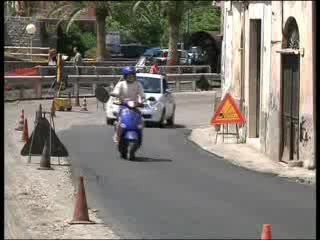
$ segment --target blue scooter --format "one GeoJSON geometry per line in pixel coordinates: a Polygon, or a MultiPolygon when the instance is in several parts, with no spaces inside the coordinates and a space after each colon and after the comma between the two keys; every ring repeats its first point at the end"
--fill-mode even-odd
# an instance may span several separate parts
{"type": "Polygon", "coordinates": [[[120,153],[121,158],[131,160],[135,160],[135,153],[140,147],[142,143],[142,133],[143,125],[141,113],[138,108],[143,105],[133,101],[124,101],[120,104],[120,119],[118,116],[118,120],[120,120],[120,137],[118,145],[118,149],[120,153]]]}

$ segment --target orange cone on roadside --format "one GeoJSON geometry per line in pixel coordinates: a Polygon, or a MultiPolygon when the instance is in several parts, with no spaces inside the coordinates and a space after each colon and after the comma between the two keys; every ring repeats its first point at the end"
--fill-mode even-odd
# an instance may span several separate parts
{"type": "Polygon", "coordinates": [[[264,224],[263,227],[261,238],[263,240],[270,240],[272,239],[271,228],[271,224],[264,224]]]}
{"type": "Polygon", "coordinates": [[[25,119],[24,124],[24,126],[22,134],[21,141],[26,143],[28,141],[29,137],[28,130],[28,126],[27,119],[25,119]]]}
{"type": "Polygon", "coordinates": [[[20,114],[20,117],[18,125],[15,129],[17,131],[23,131],[24,127],[24,111],[23,108],[20,114]]]}
{"type": "Polygon", "coordinates": [[[81,175],[79,183],[79,187],[78,191],[76,195],[76,202],[73,219],[69,224],[93,224],[95,223],[89,220],[89,216],[87,204],[85,191],[83,178],[81,175]]]}

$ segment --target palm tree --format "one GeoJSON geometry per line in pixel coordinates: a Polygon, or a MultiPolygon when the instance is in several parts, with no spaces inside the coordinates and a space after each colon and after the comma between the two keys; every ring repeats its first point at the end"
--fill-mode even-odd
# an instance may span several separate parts
{"type": "Polygon", "coordinates": [[[166,7],[169,26],[169,55],[169,59],[168,64],[171,65],[177,65],[178,61],[178,46],[177,46],[179,35],[180,28],[183,18],[185,7],[185,1],[164,1],[167,7],[166,7]]]}
{"type": "Polygon", "coordinates": [[[73,24],[77,17],[90,8],[94,8],[96,16],[97,46],[96,61],[102,61],[106,60],[107,56],[106,45],[105,41],[106,36],[105,31],[106,22],[105,18],[111,14],[111,7],[112,1],[63,1],[48,14],[48,17],[56,15],[62,13],[61,19],[57,25],[59,25],[62,21],[67,20],[68,24],[67,23],[66,33],[70,30],[71,25],[73,24]]]}
{"type": "Polygon", "coordinates": [[[182,21],[185,8],[185,1],[153,1],[155,2],[147,1],[137,1],[133,8],[133,12],[137,15],[137,8],[145,10],[139,13],[142,17],[149,21],[152,21],[153,17],[145,13],[150,12],[150,3],[154,5],[158,4],[159,14],[166,16],[168,20],[169,26],[168,30],[169,34],[169,58],[168,65],[176,65],[178,61],[178,52],[177,45],[179,34],[180,28],[182,21]]]}
{"type": "MultiPolygon", "coordinates": [[[[211,6],[212,0],[192,0],[190,1],[154,1],[153,4],[157,4],[161,7],[159,11],[162,15],[166,16],[169,24],[168,30],[169,36],[169,58],[168,65],[174,65],[178,63],[178,48],[177,44],[179,39],[179,35],[184,14],[190,9],[197,6],[211,6]]],[[[138,7],[142,8],[146,8],[147,4],[146,3],[151,1],[137,1],[133,9],[136,13],[138,7]]]]}
{"type": "Polygon", "coordinates": [[[15,12],[17,16],[25,17],[29,17],[31,14],[32,7],[33,3],[30,1],[17,1],[13,2],[15,3],[15,12]]]}

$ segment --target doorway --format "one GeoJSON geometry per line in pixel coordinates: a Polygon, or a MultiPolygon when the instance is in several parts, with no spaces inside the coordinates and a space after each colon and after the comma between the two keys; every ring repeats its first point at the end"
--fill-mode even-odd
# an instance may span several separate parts
{"type": "Polygon", "coordinates": [[[299,65],[300,62],[299,55],[290,54],[290,55],[282,55],[283,79],[283,85],[282,89],[283,103],[282,119],[283,125],[282,131],[283,141],[283,153],[282,160],[285,161],[295,160],[299,160],[299,100],[300,78],[299,80],[300,72],[299,65]]]}
{"type": "Polygon", "coordinates": [[[259,138],[260,134],[259,135],[260,125],[260,112],[261,82],[261,19],[255,19],[250,21],[250,36],[249,43],[250,41],[249,48],[249,67],[250,65],[249,74],[249,138],[259,138]]]}
{"type": "MultiPolygon", "coordinates": [[[[282,54],[281,58],[282,64],[282,114],[281,118],[282,122],[281,134],[282,138],[282,156],[281,160],[286,162],[294,160],[299,160],[299,114],[300,92],[300,55],[292,53],[286,54],[282,54]]],[[[283,48],[290,50],[295,49],[299,49],[299,33],[297,24],[294,18],[290,17],[287,22],[285,27],[285,31],[286,36],[285,40],[283,44],[283,48]]]]}

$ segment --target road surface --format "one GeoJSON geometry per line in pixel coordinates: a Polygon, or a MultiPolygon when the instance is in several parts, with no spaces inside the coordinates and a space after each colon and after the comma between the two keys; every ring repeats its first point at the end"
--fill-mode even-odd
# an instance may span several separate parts
{"type": "MultiPolygon", "coordinates": [[[[228,162],[208,153],[191,143],[185,137],[190,131],[182,126],[190,127],[206,125],[211,117],[212,95],[191,95],[177,94],[177,123],[179,127],[175,129],[168,129],[146,128],[144,132],[144,145],[137,155],[140,161],[132,162],[120,159],[112,140],[113,128],[102,125],[75,126],[68,130],[59,134],[70,153],[74,176],[85,175],[88,206],[97,210],[104,223],[111,226],[114,232],[122,238],[247,238],[256,239],[261,237],[262,224],[268,223],[272,224],[272,234],[275,239],[281,238],[298,239],[315,238],[316,226],[316,197],[315,187],[296,183],[270,175],[253,172],[234,166],[228,162]]],[[[104,114],[100,111],[96,116],[103,118],[104,114]]]]}

